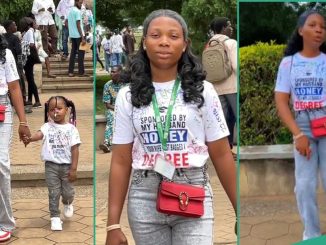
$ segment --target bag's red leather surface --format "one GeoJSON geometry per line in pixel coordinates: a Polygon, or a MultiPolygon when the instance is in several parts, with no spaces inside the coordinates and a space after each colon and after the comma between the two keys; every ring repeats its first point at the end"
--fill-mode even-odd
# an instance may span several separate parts
{"type": "Polygon", "coordinates": [[[0,105],[0,122],[4,122],[5,118],[5,114],[6,106],[2,105],[0,105]]]}
{"type": "Polygon", "coordinates": [[[319,118],[311,120],[311,128],[313,136],[316,137],[326,136],[326,117],[321,117],[323,118],[319,118]]]}

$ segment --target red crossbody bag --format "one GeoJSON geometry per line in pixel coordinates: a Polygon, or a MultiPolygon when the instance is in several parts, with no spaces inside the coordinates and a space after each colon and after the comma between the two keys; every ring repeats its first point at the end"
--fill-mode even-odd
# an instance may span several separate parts
{"type": "Polygon", "coordinates": [[[312,119],[311,122],[311,130],[314,137],[319,137],[326,136],[326,117],[320,117],[322,118],[312,119]]]}
{"type": "Polygon", "coordinates": [[[5,114],[6,106],[4,105],[0,105],[0,122],[4,122],[5,120],[5,114]]]}

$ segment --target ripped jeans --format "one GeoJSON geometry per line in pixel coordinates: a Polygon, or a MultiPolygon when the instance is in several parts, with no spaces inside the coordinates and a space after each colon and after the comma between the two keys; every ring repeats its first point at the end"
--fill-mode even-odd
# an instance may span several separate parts
{"type": "Polygon", "coordinates": [[[312,134],[310,127],[310,120],[312,119],[326,116],[326,107],[314,110],[296,112],[295,119],[297,124],[303,133],[309,138],[312,153],[309,160],[304,156],[303,156],[294,148],[295,168],[295,191],[298,209],[304,226],[303,240],[305,240],[317,237],[321,235],[320,227],[319,212],[317,202],[317,193],[316,195],[319,173],[321,177],[324,190],[326,192],[326,137],[315,138],[312,134]]]}
{"type": "MultiPolygon", "coordinates": [[[[137,245],[200,245],[209,245],[213,244],[213,222],[214,224],[212,190],[208,181],[205,185],[204,215],[199,218],[192,218],[173,215],[169,215],[161,213],[156,210],[156,200],[158,188],[162,177],[151,170],[134,170],[128,197],[128,218],[134,239],[137,245]]],[[[203,173],[201,168],[192,168],[190,169],[183,169],[183,173],[179,176],[175,175],[174,181],[180,183],[189,183],[195,185],[202,185],[204,180],[203,173]]]]}
{"type": "Polygon", "coordinates": [[[60,213],[59,206],[60,196],[62,196],[62,204],[70,204],[73,202],[75,193],[73,185],[68,179],[68,175],[71,164],[58,164],[51,162],[45,162],[45,177],[48,188],[49,194],[49,203],[50,217],[60,217],[60,213]]]}
{"type": "Polygon", "coordinates": [[[15,227],[15,223],[12,211],[11,204],[11,186],[10,165],[9,148],[11,141],[12,135],[13,121],[13,117],[12,108],[10,104],[9,98],[5,95],[0,95],[0,104],[7,106],[5,116],[5,121],[0,123],[0,230],[8,231],[12,231],[15,227]]]}

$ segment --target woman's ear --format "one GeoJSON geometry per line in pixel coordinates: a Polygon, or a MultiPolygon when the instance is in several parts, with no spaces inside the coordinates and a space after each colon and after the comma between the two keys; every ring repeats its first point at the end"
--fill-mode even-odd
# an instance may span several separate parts
{"type": "Polygon", "coordinates": [[[298,33],[301,37],[302,35],[302,28],[301,26],[298,30],[298,33]]]}
{"type": "Polygon", "coordinates": [[[186,49],[188,45],[188,42],[190,41],[186,40],[184,42],[183,52],[185,52],[186,49]]]}

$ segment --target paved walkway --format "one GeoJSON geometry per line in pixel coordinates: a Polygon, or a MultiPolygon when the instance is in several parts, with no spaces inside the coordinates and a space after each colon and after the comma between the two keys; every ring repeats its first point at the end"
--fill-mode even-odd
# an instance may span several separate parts
{"type": "MultiPolygon", "coordinates": [[[[233,209],[217,177],[212,166],[210,166],[209,171],[211,178],[211,183],[214,194],[214,214],[215,218],[214,235],[214,244],[236,244],[236,237],[234,233],[234,227],[235,217],[233,209]]],[[[97,184],[96,204],[97,209],[96,224],[96,244],[104,244],[106,236],[106,230],[105,230],[107,218],[107,184],[110,162],[111,158],[111,154],[105,154],[100,151],[96,152],[97,179],[96,186],[97,184]]],[[[123,210],[121,221],[122,229],[127,236],[129,245],[134,245],[126,214],[126,204],[123,210]]]]}
{"type": "MultiPolygon", "coordinates": [[[[301,241],[302,238],[303,228],[297,209],[294,195],[287,195],[285,196],[274,196],[264,197],[242,198],[241,201],[241,209],[240,207],[241,214],[240,218],[241,224],[241,228],[240,245],[289,245],[301,241]]],[[[320,212],[320,216],[322,233],[325,234],[326,230],[326,212],[325,197],[324,193],[319,195],[320,212]]]]}

